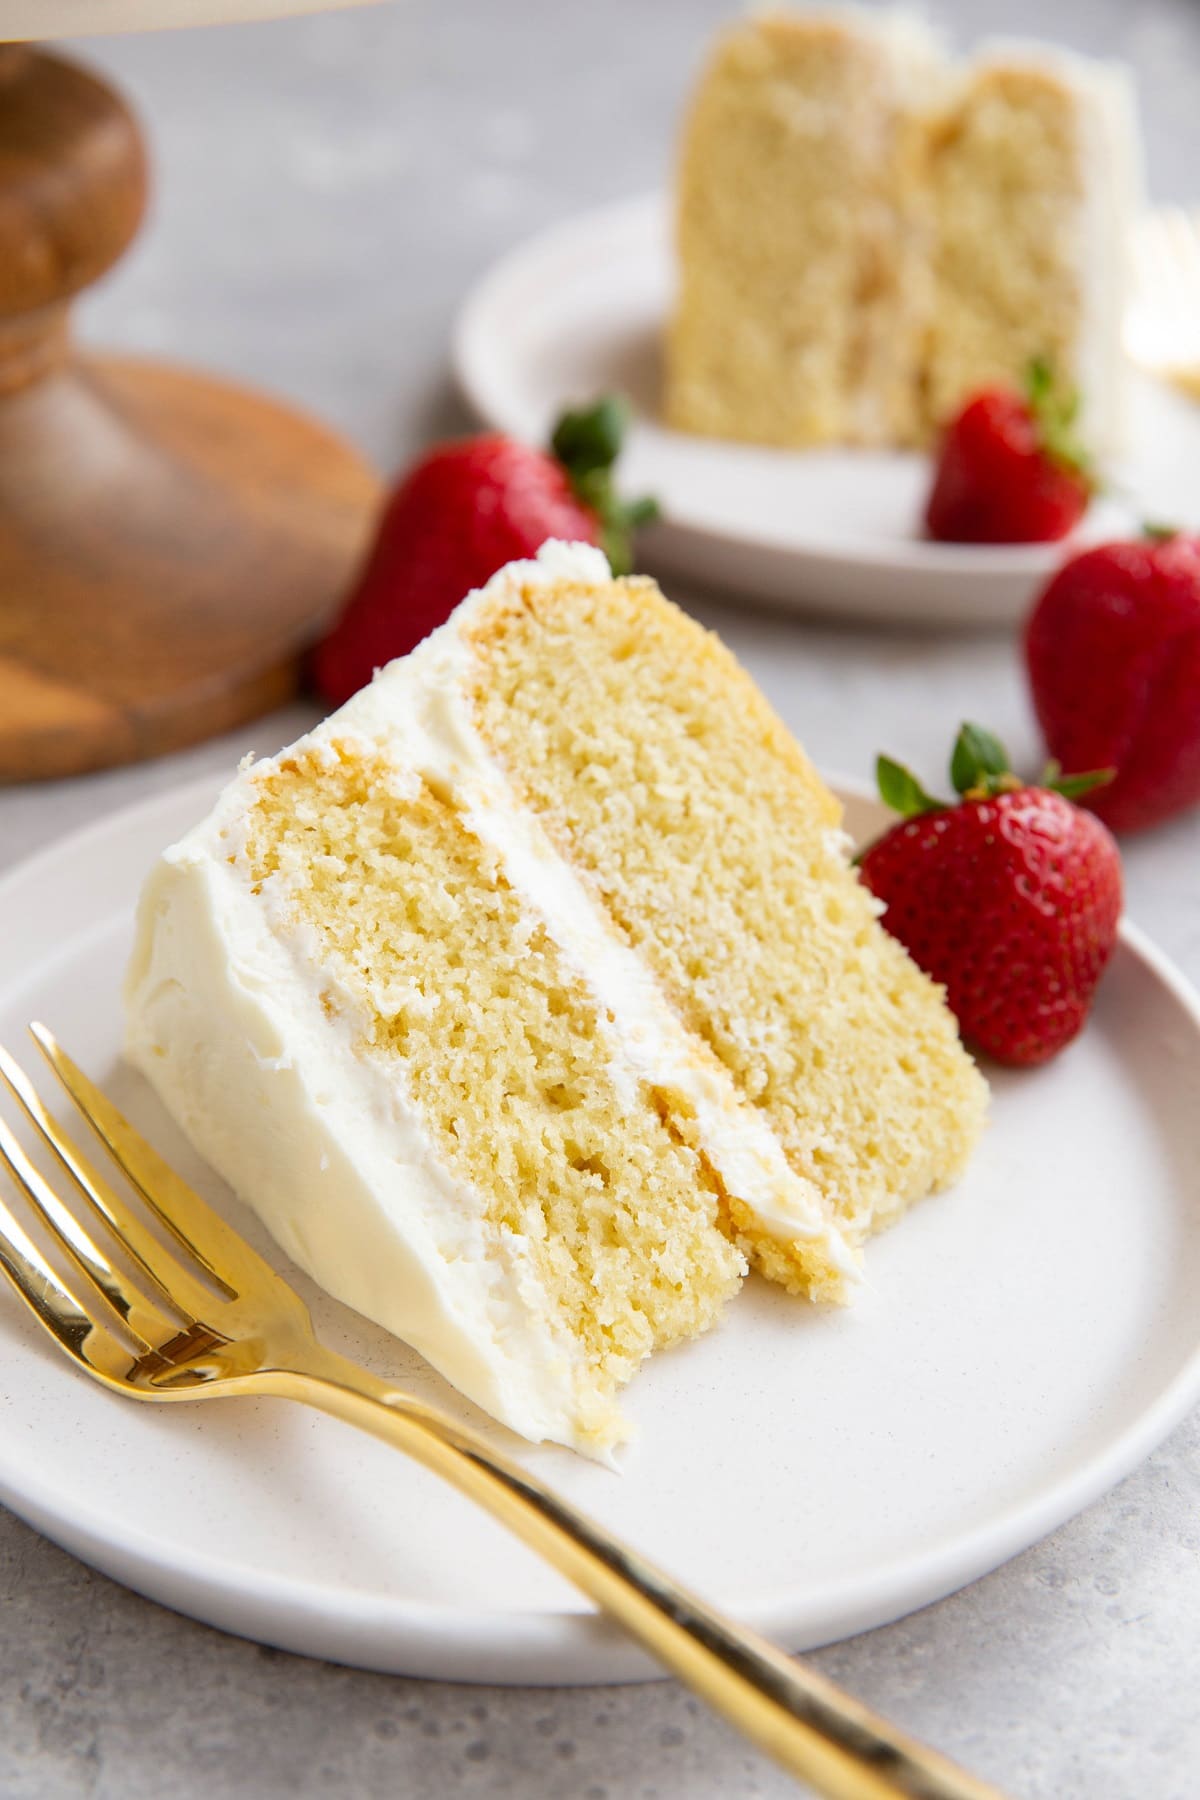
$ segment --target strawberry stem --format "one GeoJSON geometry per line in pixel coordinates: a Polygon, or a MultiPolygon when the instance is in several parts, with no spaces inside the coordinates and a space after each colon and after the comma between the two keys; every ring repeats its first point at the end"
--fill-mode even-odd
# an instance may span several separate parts
{"type": "Polygon", "coordinates": [[[950,775],[954,789],[960,796],[982,791],[983,798],[999,790],[998,785],[1001,779],[1011,774],[1011,763],[1006,749],[997,737],[980,726],[965,721],[960,728],[951,756],[950,775]]]}
{"type": "Polygon", "coordinates": [[[632,537],[634,529],[659,517],[658,502],[649,496],[625,503],[616,493],[612,475],[629,421],[629,405],[620,395],[606,395],[586,407],[568,410],[557,421],[551,439],[551,450],[566,471],[574,496],[595,514],[600,526],[602,545],[615,575],[629,574],[633,564],[632,537]]]}
{"type": "Polygon", "coordinates": [[[929,811],[942,809],[946,803],[930,796],[923,788],[915,775],[904,766],[881,754],[876,760],[876,779],[881,798],[888,807],[906,817],[913,817],[929,811]]]}
{"type": "MultiPolygon", "coordinates": [[[[984,801],[1030,784],[1012,770],[1008,753],[999,738],[981,726],[965,721],[960,728],[952,752],[950,771],[953,788],[960,798],[973,802],[984,801]]],[[[907,767],[882,754],[876,760],[876,780],[883,803],[906,819],[931,811],[944,809],[953,804],[931,796],[907,767]]],[[[1100,769],[1065,776],[1058,761],[1049,762],[1034,785],[1054,791],[1071,801],[1114,779],[1115,769],[1100,769]]]]}
{"type": "Polygon", "coordinates": [[[1083,772],[1068,776],[1064,775],[1060,764],[1055,758],[1046,764],[1039,781],[1039,785],[1057,793],[1070,800],[1075,800],[1099,787],[1106,785],[1114,779],[1116,771],[1113,767],[1083,772]]]}
{"type": "Polygon", "coordinates": [[[1025,394],[1043,448],[1053,461],[1080,479],[1091,493],[1098,485],[1090,458],[1077,434],[1081,400],[1078,388],[1061,386],[1052,361],[1048,356],[1036,356],[1029,363],[1026,374],[1025,394]]]}

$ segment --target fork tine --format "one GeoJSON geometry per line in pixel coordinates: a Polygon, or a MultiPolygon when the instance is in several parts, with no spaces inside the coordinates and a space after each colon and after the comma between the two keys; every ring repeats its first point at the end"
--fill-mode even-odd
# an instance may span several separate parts
{"type": "Polygon", "coordinates": [[[155,1238],[135,1212],[99,1173],[45,1107],[35,1088],[11,1055],[0,1045],[0,1076],[92,1207],[158,1293],[185,1318],[201,1318],[213,1299],[209,1290],[155,1238]]]}
{"type": "Polygon", "coordinates": [[[269,1265],[196,1194],[141,1136],[113,1104],[79,1069],[43,1024],[33,1022],[30,1031],[64,1087],[117,1164],[153,1212],[187,1252],[195,1258],[224,1292],[234,1299],[241,1288],[253,1291],[286,1286],[269,1265]]]}
{"type": "Polygon", "coordinates": [[[27,1157],[5,1121],[0,1120],[0,1161],[56,1241],[121,1320],[141,1350],[146,1351],[178,1334],[179,1323],[158,1311],[104,1256],[90,1235],[56,1195],[27,1157]]]}
{"type": "Polygon", "coordinates": [[[131,1356],[105,1326],[96,1321],[25,1233],[4,1201],[0,1198],[0,1264],[17,1294],[64,1351],[91,1371],[115,1383],[122,1381],[130,1367],[131,1356]]]}

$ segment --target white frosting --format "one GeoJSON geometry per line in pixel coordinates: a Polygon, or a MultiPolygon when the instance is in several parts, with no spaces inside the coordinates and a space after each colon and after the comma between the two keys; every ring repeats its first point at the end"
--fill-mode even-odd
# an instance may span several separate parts
{"type": "Polygon", "coordinates": [[[1132,232],[1144,203],[1144,184],[1134,90],[1128,71],[1118,64],[1092,65],[1080,86],[1080,126],[1086,197],[1082,221],[1082,288],[1085,298],[1085,322],[1081,337],[1077,377],[1083,401],[1081,425],[1085,443],[1098,455],[1112,458],[1126,449],[1130,430],[1131,373],[1124,345],[1124,324],[1132,293],[1132,232]]]}
{"type": "Polygon", "coordinates": [[[576,1442],[571,1367],[541,1314],[512,1299],[524,1277],[519,1248],[485,1232],[477,1199],[440,1162],[416,1112],[378,1064],[355,1054],[347,1024],[329,1019],[320,1003],[320,977],[273,928],[270,907],[256,903],[244,881],[224,859],[215,819],[166,854],[148,880],[140,905],[137,942],[127,981],[127,1055],[150,1079],[195,1146],[257,1211],[287,1254],[332,1294],[416,1346],[460,1389],[525,1436],[576,1442]]]}
{"type": "MultiPolygon", "coordinates": [[[[209,819],[166,853],[145,887],[128,984],[128,1055],[155,1085],[198,1149],[256,1209],[284,1249],[327,1290],[417,1347],[458,1388],[524,1436],[562,1441],[595,1454],[620,1431],[619,1415],[581,1424],[577,1351],[552,1325],[524,1241],[486,1226],[486,1201],[448,1171],[398,1084],[396,1066],[355,1048],[352,1000],[330,1015],[320,997],[336,986],[286,914],[286,900],[268,881],[256,898],[239,863],[244,817],[261,765],[240,772],[209,819]]],[[[478,734],[463,690],[471,653],[463,635],[478,611],[518,583],[610,579],[603,555],[588,547],[550,543],[535,562],[509,565],[409,657],[394,663],[305,740],[306,749],[355,742],[383,750],[401,782],[423,779],[455,794],[473,831],[496,850],[509,881],[617,1022],[612,1078],[633,1103],[644,1083],[683,1095],[695,1116],[705,1151],[728,1189],[751,1208],[763,1229],[786,1240],[816,1240],[851,1284],[858,1267],[816,1190],[793,1173],[763,1115],[740,1101],[725,1072],[702,1058],[639,957],[615,936],[603,912],[530,813],[516,806],[504,775],[478,734]]]]}
{"type": "Polygon", "coordinates": [[[1001,39],[988,42],[971,66],[971,73],[987,67],[1025,66],[1050,72],[1067,87],[1075,98],[1083,200],[1073,240],[1083,309],[1074,375],[1081,397],[1080,433],[1089,450],[1099,457],[1114,457],[1125,448],[1129,429],[1130,371],[1123,343],[1123,327],[1131,289],[1132,230],[1143,201],[1143,177],[1135,91],[1128,69],[1120,63],[1093,60],[1038,40],[1001,39]]]}

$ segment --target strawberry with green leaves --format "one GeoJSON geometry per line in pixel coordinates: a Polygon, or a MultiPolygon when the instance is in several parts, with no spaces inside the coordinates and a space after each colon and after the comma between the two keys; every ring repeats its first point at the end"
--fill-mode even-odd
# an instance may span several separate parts
{"type": "Polygon", "coordinates": [[[1095,487],[1089,463],[1076,438],[1079,395],[1061,393],[1049,364],[1039,359],[1030,366],[1025,393],[1001,386],[977,392],[944,430],[925,514],[926,529],[932,538],[946,542],[999,544],[1052,541],[1065,537],[1083,517],[1095,487]]]}
{"type": "Polygon", "coordinates": [[[564,414],[556,426],[548,453],[500,433],[487,433],[433,447],[410,469],[389,496],[365,563],[331,630],[312,652],[311,673],[325,699],[338,705],[370,680],[376,668],[409,651],[441,623],[469,592],[484,585],[506,562],[531,558],[549,537],[588,543],[602,547],[617,575],[631,568],[633,530],[657,515],[653,501],[623,502],[616,494],[612,476],[628,418],[622,400],[610,395],[590,406],[564,414]]]}
{"type": "Polygon", "coordinates": [[[950,776],[959,799],[951,803],[930,797],[910,772],[882,755],[876,764],[881,797],[903,817],[860,857],[860,877],[887,908],[883,922],[927,973],[942,985],[966,1040],[1004,1064],[1031,1065],[1047,1061],[1075,1037],[1088,1016],[1098,982],[1113,952],[1122,906],[1122,868],[1115,841],[1099,820],[1072,801],[1107,778],[1107,770],[1064,780],[1053,765],[1039,784],[1027,784],[1012,772],[1004,748],[994,736],[974,725],[963,725],[954,748],[950,776]]]}

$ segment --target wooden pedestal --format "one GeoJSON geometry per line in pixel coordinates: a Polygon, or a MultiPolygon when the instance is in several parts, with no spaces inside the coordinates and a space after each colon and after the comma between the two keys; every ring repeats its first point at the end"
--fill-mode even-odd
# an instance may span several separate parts
{"type": "Polygon", "coordinates": [[[379,492],[376,478],[359,456],[331,433],[271,400],[179,369],[134,361],[71,356],[66,326],[68,300],[117,259],[138,226],[146,197],[145,159],[134,119],[111,90],[68,62],[19,47],[0,47],[0,780],[60,776],[162,753],[231,727],[283,701],[296,687],[299,654],[336,605],[364,545],[379,492]]]}

